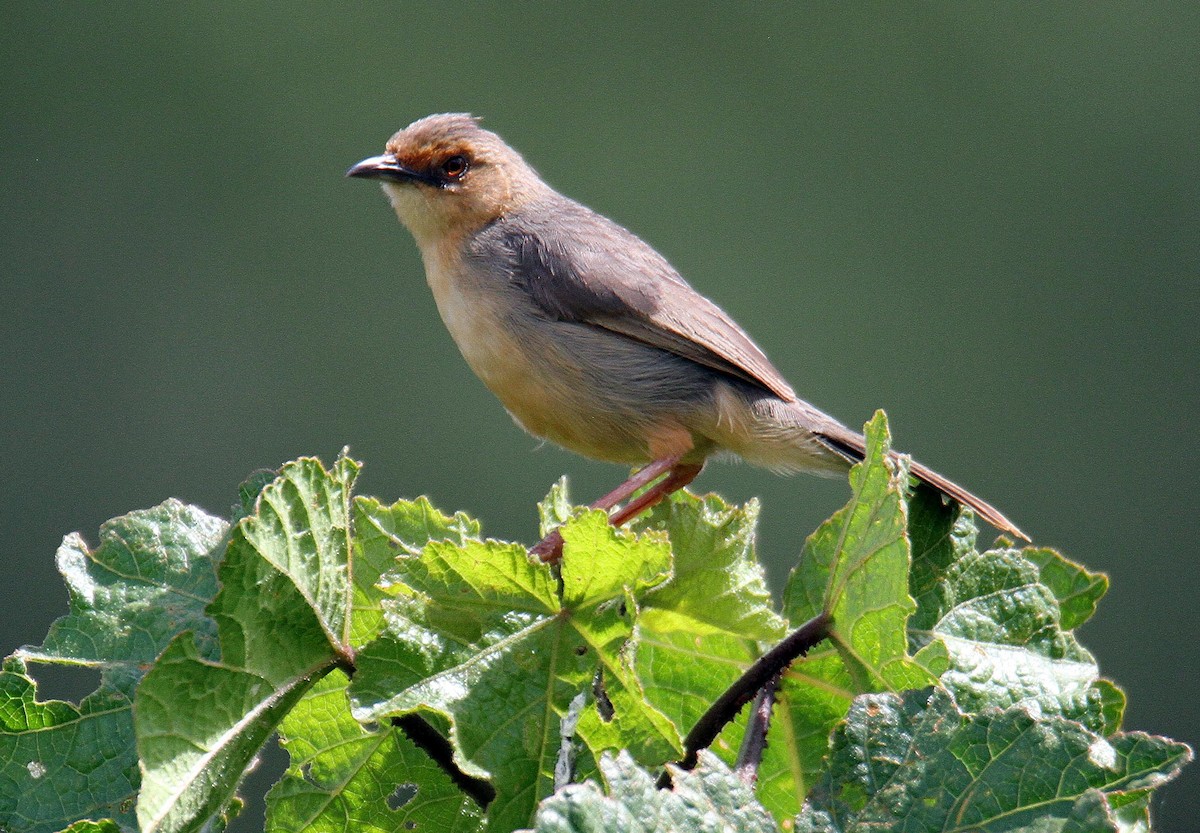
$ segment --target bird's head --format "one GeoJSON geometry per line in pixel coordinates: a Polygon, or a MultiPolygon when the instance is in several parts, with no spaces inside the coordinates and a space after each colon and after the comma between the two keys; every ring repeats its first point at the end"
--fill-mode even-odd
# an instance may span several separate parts
{"type": "Polygon", "coordinates": [[[448,235],[473,231],[547,189],[523,158],[496,134],[481,127],[477,119],[467,114],[441,114],[424,117],[392,135],[383,154],[363,160],[347,170],[347,176],[379,179],[398,216],[422,245],[436,242],[448,235]]]}

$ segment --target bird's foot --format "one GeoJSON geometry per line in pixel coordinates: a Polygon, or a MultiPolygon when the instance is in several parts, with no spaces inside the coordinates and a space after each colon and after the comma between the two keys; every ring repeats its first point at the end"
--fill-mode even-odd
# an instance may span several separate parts
{"type": "MultiPolygon", "coordinates": [[[[682,488],[692,481],[701,471],[703,464],[680,464],[676,458],[655,462],[636,474],[612,492],[590,505],[594,509],[612,510],[618,502],[626,499],[636,490],[666,472],[666,477],[622,508],[610,514],[609,519],[612,525],[619,526],[649,509],[678,489],[682,488]]],[[[544,563],[556,563],[561,560],[564,541],[561,534],[556,530],[547,535],[529,550],[530,555],[544,563]]]]}
{"type": "Polygon", "coordinates": [[[556,529],[546,536],[529,550],[530,556],[537,559],[543,563],[552,564],[561,560],[563,544],[563,539],[560,533],[556,529]]]}

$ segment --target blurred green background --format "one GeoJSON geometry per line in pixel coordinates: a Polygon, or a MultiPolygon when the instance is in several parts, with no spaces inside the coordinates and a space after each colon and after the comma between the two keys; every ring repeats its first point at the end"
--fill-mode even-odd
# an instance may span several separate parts
{"type": "MultiPolygon", "coordinates": [[[[634,229],[749,330],[804,397],[855,426],[886,407],[899,446],[993,501],[1039,541],[1112,576],[1112,591],[1081,637],[1130,696],[1127,726],[1199,741],[1196,552],[1200,462],[1195,435],[1200,316],[1200,7],[1196,3],[675,5],[409,4],[242,4],[3,4],[0,8],[0,452],[7,472],[0,487],[0,648],[39,642],[67,600],[52,557],[62,534],[81,529],[92,542],[104,519],[176,496],[224,515],[244,475],[307,453],[331,459],[345,443],[367,464],[361,490],[389,499],[429,494],[438,506],[481,516],[490,535],[532,540],[536,501],[564,471],[581,501],[614,486],[623,470],[582,460],[523,435],[465,366],[437,317],[415,248],[374,185],[341,178],[348,165],[378,152],[392,131],[431,111],[471,111],[515,145],[558,188],[634,229]]],[[[777,589],[808,532],[846,500],[846,484],[714,464],[696,487],[764,502],[759,548],[777,589]]],[[[1160,830],[1193,829],[1200,790],[1200,765],[1163,794],[1160,830]]]]}

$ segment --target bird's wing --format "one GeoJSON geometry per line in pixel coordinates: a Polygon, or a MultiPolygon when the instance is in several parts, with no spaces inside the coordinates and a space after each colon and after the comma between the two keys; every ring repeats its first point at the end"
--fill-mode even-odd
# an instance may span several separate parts
{"type": "Polygon", "coordinates": [[[569,204],[538,222],[507,223],[493,231],[499,234],[510,261],[510,280],[519,281],[543,312],[557,319],[575,321],[601,327],[758,385],[788,402],[797,400],[794,390],[745,332],[718,306],[694,290],[657,252],[624,228],[577,204],[569,204]]]}

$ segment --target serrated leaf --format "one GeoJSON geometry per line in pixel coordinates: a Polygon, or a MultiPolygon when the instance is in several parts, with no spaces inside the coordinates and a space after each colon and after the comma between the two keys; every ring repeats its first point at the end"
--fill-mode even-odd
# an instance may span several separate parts
{"type": "Polygon", "coordinates": [[[569,499],[569,486],[567,477],[563,476],[553,485],[548,493],[538,505],[539,525],[539,534],[544,537],[567,521],[575,511],[569,499]]]}
{"type": "Polygon", "coordinates": [[[274,482],[260,492],[256,512],[242,520],[234,529],[220,572],[221,591],[207,610],[218,625],[222,663],[279,682],[293,679],[298,670],[313,667],[344,649],[343,632],[351,604],[349,573],[350,553],[347,537],[349,525],[349,492],[359,466],[343,458],[328,472],[317,459],[304,458],[285,465],[274,482]]]}
{"type": "Polygon", "coordinates": [[[292,759],[286,773],[267,795],[267,830],[271,833],[341,833],[347,829],[385,833],[396,830],[466,833],[480,829],[483,811],[454,785],[450,778],[399,730],[386,724],[369,731],[351,717],[346,676],[335,671],[307,692],[279,726],[280,740],[292,759]]]}
{"type": "Polygon", "coordinates": [[[823,612],[831,614],[830,641],[842,659],[858,692],[901,689],[930,683],[928,675],[907,657],[906,620],[917,609],[907,589],[910,558],[904,490],[908,474],[892,461],[886,417],[879,411],[866,427],[867,446],[864,459],[851,470],[852,497],[849,504],[820,526],[806,541],[798,566],[793,570],[785,590],[784,611],[792,622],[799,624],[823,612]]]}
{"type": "Polygon", "coordinates": [[[374,538],[392,550],[388,565],[399,555],[418,556],[429,542],[441,541],[459,545],[480,538],[480,524],[461,512],[449,517],[438,510],[424,496],[411,501],[402,500],[386,506],[374,498],[360,497],[356,499],[356,514],[362,525],[356,524],[358,535],[364,539],[374,538]]]}
{"type": "MultiPolygon", "coordinates": [[[[760,641],[781,639],[786,622],[774,611],[763,573],[754,556],[754,530],[759,510],[755,500],[743,507],[731,507],[715,495],[700,497],[681,491],[654,510],[641,526],[667,533],[675,559],[673,579],[645,594],[638,626],[638,670],[647,697],[683,731],[690,729],[711,705],[760,655],[760,641]]],[[[817,730],[817,738],[800,738],[790,733],[792,726],[786,721],[774,723],[771,746],[795,760],[797,742],[805,748],[805,765],[819,767],[830,726],[843,715],[850,696],[845,696],[840,707],[817,730]]],[[[745,725],[744,714],[724,729],[712,749],[730,764],[735,758],[745,725]]],[[[791,773],[779,767],[760,781],[760,792],[791,791],[791,773]]],[[[795,815],[800,798],[782,806],[779,817],[795,815]]]]}
{"type": "Polygon", "coordinates": [[[662,585],[671,575],[671,548],[658,536],[647,536],[636,540],[629,534],[620,534],[611,527],[605,514],[598,511],[589,511],[561,529],[564,540],[564,568],[561,574],[563,604],[575,609],[585,609],[629,591],[643,597],[643,591],[662,585]],[[570,568],[565,567],[568,557],[572,560],[570,568]]]}
{"type": "Polygon", "coordinates": [[[285,466],[276,479],[259,493],[253,514],[239,522],[238,529],[245,541],[257,554],[290,580],[313,611],[332,645],[349,645],[350,579],[347,567],[350,557],[350,493],[360,468],[358,463],[343,455],[328,473],[318,459],[303,458],[285,466]]]}
{"type": "MultiPolygon", "coordinates": [[[[385,602],[386,628],[383,636],[360,652],[352,692],[355,718],[365,722],[419,710],[448,718],[491,662],[502,662],[510,646],[538,638],[537,634],[548,625],[557,606],[554,583],[547,570],[531,563],[524,549],[515,545],[467,540],[461,548],[448,543],[433,542],[418,556],[400,559],[400,568],[391,574],[396,599],[385,602]],[[401,577],[413,586],[399,584],[401,577]]],[[[476,776],[485,776],[487,772],[464,758],[458,764],[476,776]]]]}
{"type": "Polygon", "coordinates": [[[198,830],[226,806],[244,772],[285,714],[328,667],[328,662],[300,670],[289,680],[270,680],[246,670],[208,662],[200,657],[189,634],[183,634],[169,647],[137,689],[135,720],[142,771],[142,785],[138,802],[138,823],[142,832],[198,830]]]}
{"type": "Polygon", "coordinates": [[[4,702],[0,728],[0,823],[9,831],[55,831],[79,819],[115,819],[126,831],[134,828],[133,805],[139,783],[131,704],[135,687],[144,670],[182,628],[194,629],[205,651],[215,652],[215,624],[203,611],[216,592],[215,556],[223,547],[227,524],[195,508],[170,499],[159,506],[115,518],[101,526],[98,547],[91,551],[79,534],[66,535],[55,559],[69,590],[70,612],[53,623],[42,646],[21,649],[0,674],[4,702]],[[26,675],[25,661],[89,666],[101,669],[101,685],[77,706],[59,701],[37,703],[33,680],[26,675]]]}
{"type": "Polygon", "coordinates": [[[1150,802],[1153,792],[1145,791],[1109,796],[1106,802],[1116,829],[1120,833],[1151,833],[1150,802]]]}
{"type": "Polygon", "coordinates": [[[759,511],[756,501],[744,507],[732,507],[713,494],[702,498],[680,490],[637,524],[639,530],[665,534],[674,557],[671,579],[652,588],[639,601],[637,669],[646,697],[684,731],[692,726],[717,696],[744,672],[757,656],[756,641],[782,637],[785,622],[774,611],[761,567],[754,558],[754,529],[759,511]]]}
{"type": "Polygon", "coordinates": [[[400,501],[385,507],[376,499],[356,497],[353,506],[354,552],[352,576],[354,588],[350,644],[357,649],[376,637],[382,629],[384,619],[382,601],[388,594],[381,586],[386,583],[385,575],[393,566],[398,552],[417,554],[431,540],[451,541],[460,544],[479,535],[479,524],[460,513],[452,517],[444,516],[424,497],[411,501],[400,501]]]}
{"type": "Polygon", "coordinates": [[[777,833],[778,829],[773,819],[754,799],[753,792],[716,757],[701,751],[697,767],[691,771],[682,771],[672,767],[673,788],[665,790],[656,789],[655,778],[639,767],[631,756],[623,752],[614,757],[606,756],[600,760],[600,769],[609,789],[607,795],[593,782],[568,786],[542,802],[535,820],[536,833],[678,833],[777,833]]]}
{"type": "Polygon", "coordinates": [[[1070,561],[1054,550],[1028,547],[1021,551],[1024,557],[1039,567],[1039,582],[1050,589],[1057,601],[1060,613],[1059,626],[1065,630],[1075,629],[1092,617],[1099,601],[1108,590],[1108,579],[1105,575],[1088,571],[1080,565],[1070,561]]]}
{"type": "Polygon", "coordinates": [[[975,526],[966,521],[958,523],[962,510],[957,503],[945,497],[931,486],[921,483],[913,488],[908,501],[908,532],[911,550],[911,563],[909,581],[910,593],[917,606],[909,621],[910,628],[927,628],[936,617],[938,587],[945,573],[960,554],[973,548],[977,532],[975,526]]]}
{"type": "Polygon", "coordinates": [[[64,701],[36,701],[34,682],[21,658],[9,657],[0,673],[0,825],[12,833],[52,833],[79,819],[115,819],[126,832],[137,828],[132,812],[138,786],[137,760],[133,750],[133,727],[130,715],[132,683],[127,679],[117,686],[106,680],[78,706],[64,701]]]}
{"type": "Polygon", "coordinates": [[[657,530],[666,534],[673,557],[672,579],[647,593],[641,604],[646,613],[654,611],[655,626],[690,630],[698,634],[722,632],[750,639],[775,640],[785,635],[786,623],[775,611],[762,567],[755,558],[755,532],[760,506],[755,499],[742,506],[731,506],[715,494],[699,497],[683,489],[655,508],[637,527],[642,530],[657,530]]]}
{"type": "Polygon", "coordinates": [[[52,623],[42,647],[22,649],[22,657],[37,661],[109,666],[118,663],[135,666],[151,663],[178,632],[192,629],[206,653],[216,652],[215,625],[203,610],[217,592],[216,564],[228,525],[223,521],[173,499],[151,509],[132,512],[104,523],[100,531],[100,546],[93,552],[78,533],[66,536],[55,558],[70,593],[70,613],[52,623]]]}
{"type": "Polygon", "coordinates": [[[1050,549],[1000,547],[981,553],[975,548],[976,531],[973,522],[951,510],[942,510],[938,496],[919,491],[912,500],[914,540],[936,542],[914,551],[913,588],[920,605],[908,625],[912,646],[922,648],[916,657],[952,691],[960,705],[969,711],[1035,701],[1043,712],[1079,720],[1104,735],[1118,730],[1125,698],[1115,686],[1099,679],[1097,664],[1064,625],[1063,604],[1070,610],[1065,620],[1079,624],[1091,615],[1108,582],[1103,576],[1090,573],[1050,549]]]}
{"type": "Polygon", "coordinates": [[[852,495],[849,503],[810,535],[785,589],[784,610],[795,627],[823,612],[832,613],[831,637],[786,670],[779,688],[768,747],[759,770],[759,799],[779,818],[791,817],[798,809],[813,781],[822,775],[829,734],[856,694],[881,690],[900,690],[929,684],[934,678],[908,656],[904,625],[916,606],[908,592],[910,558],[905,496],[907,473],[892,460],[886,418],[880,411],[866,427],[867,447],[865,459],[851,470],[852,495]]]}
{"type": "Polygon", "coordinates": [[[251,473],[238,487],[238,501],[234,504],[231,514],[231,523],[236,523],[254,513],[258,498],[262,491],[274,481],[278,474],[275,470],[267,469],[260,469],[251,473]]]}
{"type": "Polygon", "coordinates": [[[358,720],[373,720],[420,709],[437,709],[452,720],[454,738],[465,769],[487,772],[498,794],[488,811],[489,826],[508,830],[530,822],[538,799],[553,789],[555,763],[561,746],[560,725],[573,697],[599,683],[610,711],[602,714],[592,702],[580,716],[575,735],[593,752],[624,745],[649,759],[663,761],[679,752],[679,737],[672,724],[645,702],[625,647],[632,636],[638,595],[670,574],[667,545],[612,530],[602,512],[592,512],[574,518],[562,527],[564,546],[560,580],[547,565],[531,562],[523,546],[495,542],[431,543],[417,557],[400,557],[395,577],[405,590],[385,604],[389,624],[384,636],[362,651],[351,690],[358,720]]]}
{"type": "Polygon", "coordinates": [[[329,472],[317,460],[305,458],[284,466],[275,480],[259,492],[254,513],[236,525],[219,572],[221,590],[207,610],[217,624],[221,658],[216,663],[202,656],[190,633],[177,638],[142,681],[137,690],[135,719],[142,776],[137,815],[143,833],[195,831],[229,804],[244,771],[286,713],[313,683],[347,655],[352,597],[350,573],[350,492],[359,464],[342,457],[329,472]]]}
{"type": "Polygon", "coordinates": [[[886,833],[890,831],[973,830],[982,833],[1036,833],[1116,830],[1108,800],[1159,786],[1174,777],[1192,755],[1185,745],[1140,733],[1120,734],[1104,739],[1075,722],[1017,707],[967,716],[959,711],[944,688],[896,694],[860,695],[834,736],[829,773],[808,799],[796,823],[797,833],[886,833]]]}

